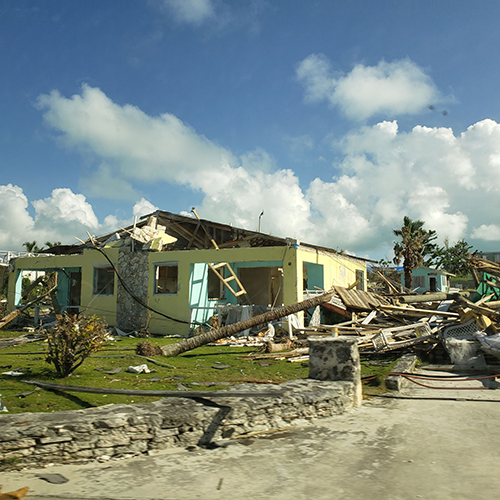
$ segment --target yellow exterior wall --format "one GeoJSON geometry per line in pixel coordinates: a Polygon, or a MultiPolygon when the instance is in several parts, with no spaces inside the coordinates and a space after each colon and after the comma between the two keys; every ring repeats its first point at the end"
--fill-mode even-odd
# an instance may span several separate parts
{"type": "MultiPolygon", "coordinates": [[[[303,299],[303,263],[309,263],[323,265],[323,288],[328,289],[334,285],[349,286],[356,280],[356,270],[363,271],[366,281],[366,263],[349,257],[311,248],[310,247],[269,247],[170,251],[149,253],[148,305],[161,313],[188,322],[190,318],[190,283],[191,265],[195,263],[216,263],[220,262],[239,263],[260,263],[264,266],[271,262],[283,266],[283,296],[285,305],[292,304],[303,299]],[[155,264],[174,262],[178,264],[178,294],[155,294],[155,264]]],[[[115,278],[114,296],[93,296],[93,270],[95,264],[108,264],[102,254],[95,250],[87,249],[80,255],[50,256],[23,258],[17,258],[15,265],[17,270],[49,270],[78,267],[82,269],[81,309],[87,314],[94,314],[105,319],[109,325],[116,325],[117,303],[117,279],[115,278]]],[[[156,333],[164,333],[185,335],[189,333],[189,325],[171,321],[154,312],[149,312],[149,331],[156,333]]],[[[9,279],[8,297],[10,311],[14,308],[16,272],[11,272],[9,279]]],[[[105,251],[116,267],[118,262],[118,248],[106,248],[105,251]]]]}
{"type": "MultiPolygon", "coordinates": [[[[303,267],[303,263],[309,263],[318,264],[323,266],[324,274],[323,278],[324,282],[324,289],[327,290],[336,285],[338,286],[347,287],[353,284],[356,280],[356,271],[364,271],[364,278],[363,289],[366,289],[366,263],[342,254],[330,253],[322,250],[305,247],[300,247],[298,252],[297,261],[297,277],[300,284],[299,288],[302,292],[303,267]]],[[[302,301],[302,293],[300,293],[298,299],[302,301]]]]}
{"type": "MultiPolygon", "coordinates": [[[[96,315],[106,320],[110,326],[116,324],[116,307],[117,279],[115,278],[114,294],[109,296],[95,296],[92,294],[93,290],[93,273],[94,265],[99,264],[109,264],[104,256],[98,251],[89,249],[84,251],[82,255],[41,256],[33,257],[17,258],[15,262],[15,271],[10,273],[9,279],[8,298],[8,304],[9,310],[13,310],[15,302],[15,292],[17,271],[28,270],[53,270],[78,267],[82,269],[81,309],[87,315],[96,315]]],[[[118,250],[113,248],[107,248],[104,250],[116,267],[118,260],[118,250]]]]}
{"type": "MultiPolygon", "coordinates": [[[[283,261],[283,267],[287,266],[292,272],[284,271],[284,298],[285,304],[294,303],[297,295],[295,274],[296,264],[296,249],[285,247],[268,247],[264,248],[215,249],[203,250],[155,252],[150,253],[149,262],[149,287],[148,294],[149,300],[148,305],[157,310],[172,317],[186,321],[190,320],[190,301],[189,292],[191,264],[197,263],[240,262],[256,262],[283,261]],[[177,295],[165,294],[154,295],[155,271],[155,263],[174,262],[178,263],[178,290],[177,295]]],[[[161,332],[176,333],[182,335],[189,333],[189,326],[184,324],[172,322],[152,312],[149,327],[150,332],[161,332]]]]}

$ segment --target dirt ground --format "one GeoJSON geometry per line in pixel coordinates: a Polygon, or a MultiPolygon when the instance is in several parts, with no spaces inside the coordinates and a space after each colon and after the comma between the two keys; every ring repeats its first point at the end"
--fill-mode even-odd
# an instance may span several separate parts
{"type": "Polygon", "coordinates": [[[373,500],[418,499],[490,499],[499,497],[500,477],[494,470],[499,455],[500,428],[496,425],[500,409],[500,393],[495,389],[498,384],[492,382],[488,391],[481,382],[431,383],[435,385],[468,386],[469,390],[448,389],[438,390],[412,386],[401,393],[392,393],[409,399],[371,398],[360,408],[350,413],[270,435],[238,440],[224,448],[168,451],[156,456],[145,456],[102,463],[93,462],[79,465],[56,465],[46,468],[2,473],[0,482],[6,492],[29,485],[27,500],[57,499],[74,500],[124,500],[241,499],[369,499],[373,500]],[[63,484],[50,484],[36,475],[41,473],[62,474],[69,481],[63,484]]]}

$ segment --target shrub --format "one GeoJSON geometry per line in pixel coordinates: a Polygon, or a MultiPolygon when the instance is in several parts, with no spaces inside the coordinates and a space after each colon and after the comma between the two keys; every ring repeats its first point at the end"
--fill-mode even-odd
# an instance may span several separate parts
{"type": "Polygon", "coordinates": [[[46,362],[53,364],[59,377],[66,377],[80,366],[87,357],[101,348],[107,337],[107,326],[106,322],[94,316],[88,317],[82,316],[78,318],[74,316],[66,314],[47,335],[48,347],[48,353],[46,358],[46,362]]]}

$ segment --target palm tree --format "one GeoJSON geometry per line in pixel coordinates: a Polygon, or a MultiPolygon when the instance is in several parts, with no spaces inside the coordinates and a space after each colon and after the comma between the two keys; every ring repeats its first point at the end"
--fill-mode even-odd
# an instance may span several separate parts
{"type": "Polygon", "coordinates": [[[403,225],[401,229],[393,230],[395,236],[401,238],[401,242],[396,242],[394,246],[394,263],[399,264],[403,259],[404,277],[405,287],[411,290],[412,286],[412,270],[423,263],[424,256],[432,250],[435,245],[431,243],[437,236],[435,231],[431,230],[425,230],[423,227],[425,223],[419,220],[414,221],[405,215],[403,225]]]}
{"type": "Polygon", "coordinates": [[[23,245],[26,249],[28,253],[39,253],[43,249],[43,245],[42,247],[38,247],[36,240],[31,242],[28,241],[23,243],[23,245]]]}
{"type": "Polygon", "coordinates": [[[61,245],[61,243],[62,242],[58,241],[53,242],[47,241],[44,246],[48,248],[46,249],[50,249],[57,246],[61,245]]]}
{"type": "Polygon", "coordinates": [[[215,341],[219,339],[228,337],[242,331],[262,323],[266,323],[306,309],[310,309],[330,300],[334,293],[332,290],[315,297],[310,298],[300,302],[279,308],[273,310],[230,325],[219,328],[179,342],[161,347],[164,355],[169,356],[176,356],[187,351],[215,341]]]}

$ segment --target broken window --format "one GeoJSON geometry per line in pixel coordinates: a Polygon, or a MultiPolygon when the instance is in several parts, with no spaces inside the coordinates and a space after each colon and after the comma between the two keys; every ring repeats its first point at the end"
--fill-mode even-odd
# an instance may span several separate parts
{"type": "Polygon", "coordinates": [[[100,266],[98,267],[94,267],[93,295],[114,295],[114,284],[115,274],[113,268],[110,266],[100,266]]]}
{"type": "Polygon", "coordinates": [[[425,286],[425,277],[423,276],[413,276],[412,279],[412,286],[414,289],[417,288],[424,288],[425,286]]]}
{"type": "Polygon", "coordinates": [[[155,267],[155,294],[177,294],[178,286],[178,263],[171,263],[157,264],[155,267]]]}

